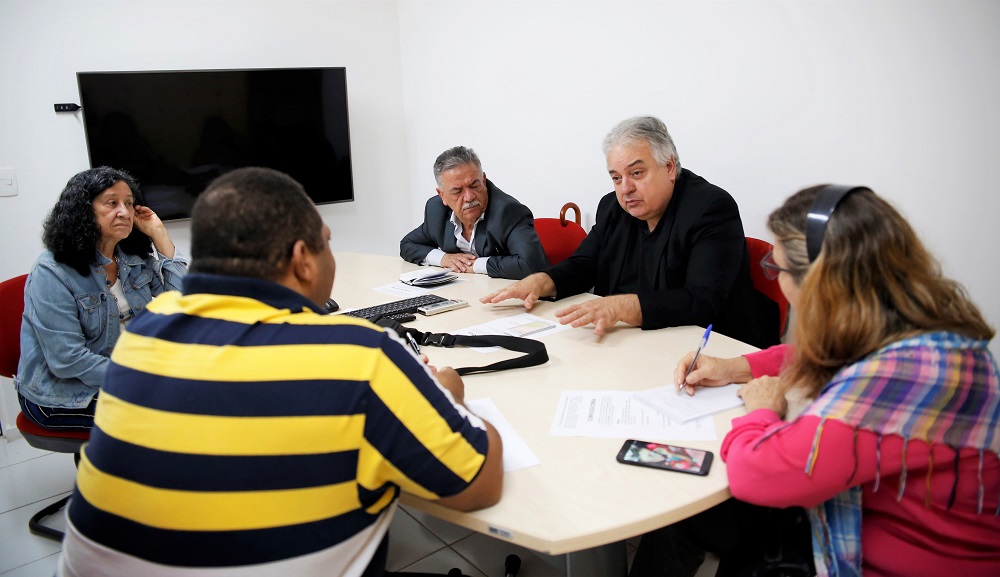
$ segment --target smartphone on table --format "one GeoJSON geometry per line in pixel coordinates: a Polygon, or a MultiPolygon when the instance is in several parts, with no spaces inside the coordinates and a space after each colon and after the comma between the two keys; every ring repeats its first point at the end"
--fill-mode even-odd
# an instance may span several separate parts
{"type": "Polygon", "coordinates": [[[714,455],[708,451],[665,444],[629,439],[624,444],[618,453],[617,458],[618,462],[625,464],[648,467],[699,475],[707,475],[711,467],[714,455]]]}

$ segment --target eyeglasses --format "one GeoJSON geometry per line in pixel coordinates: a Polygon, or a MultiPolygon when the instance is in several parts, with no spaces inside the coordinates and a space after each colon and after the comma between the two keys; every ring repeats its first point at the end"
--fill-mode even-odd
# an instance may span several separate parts
{"type": "Polygon", "coordinates": [[[773,251],[769,251],[760,261],[760,265],[763,270],[765,277],[771,280],[774,280],[778,278],[781,272],[792,273],[790,269],[779,266],[773,258],[773,251]]]}

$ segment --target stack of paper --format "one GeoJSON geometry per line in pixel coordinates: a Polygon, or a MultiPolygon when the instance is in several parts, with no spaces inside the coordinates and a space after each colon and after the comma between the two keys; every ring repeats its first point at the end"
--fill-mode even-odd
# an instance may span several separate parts
{"type": "Polygon", "coordinates": [[[448,283],[457,279],[458,277],[450,271],[446,269],[424,269],[402,274],[400,276],[400,281],[408,285],[422,287],[435,286],[448,283]]]}
{"type": "Polygon", "coordinates": [[[731,384],[720,387],[699,387],[693,397],[685,392],[678,393],[677,387],[673,385],[651,389],[634,393],[635,400],[683,423],[701,417],[744,405],[743,400],[736,394],[741,385],[731,384]]]}

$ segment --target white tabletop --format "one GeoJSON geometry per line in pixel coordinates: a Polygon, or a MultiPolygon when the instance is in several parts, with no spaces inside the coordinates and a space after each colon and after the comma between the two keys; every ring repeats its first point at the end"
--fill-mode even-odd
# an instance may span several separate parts
{"type": "MultiPolygon", "coordinates": [[[[403,503],[460,526],[499,537],[540,552],[556,555],[609,544],[676,522],[724,501],[729,495],[725,464],[718,457],[719,448],[733,418],[745,413],[742,407],[714,415],[719,440],[708,442],[676,441],[680,445],[712,451],[717,456],[708,477],[621,465],[615,459],[624,439],[610,439],[551,436],[549,432],[562,390],[643,390],[672,383],[672,370],[683,355],[695,348],[705,329],[694,326],[645,331],[621,324],[599,339],[590,328],[572,329],[543,338],[551,360],[540,366],[465,377],[466,400],[491,398],[541,461],[541,465],[505,474],[503,496],[496,506],[465,514],[404,494],[403,503]]],[[[333,296],[342,309],[352,309],[400,299],[371,289],[397,280],[399,274],[419,268],[398,258],[339,252],[333,296]]],[[[526,311],[518,300],[504,305],[481,305],[478,298],[511,282],[474,274],[459,274],[464,282],[434,288],[434,295],[468,300],[470,307],[416,320],[408,325],[423,331],[450,332],[526,311]]],[[[485,365],[520,353],[503,352],[486,355],[463,348],[423,347],[433,366],[485,365]]],[[[725,358],[754,351],[754,347],[715,333],[704,353],[725,358]]],[[[552,321],[556,310],[594,295],[580,295],[556,302],[540,302],[529,312],[552,321]]],[[[666,438],[646,441],[671,442],[666,438]]]]}

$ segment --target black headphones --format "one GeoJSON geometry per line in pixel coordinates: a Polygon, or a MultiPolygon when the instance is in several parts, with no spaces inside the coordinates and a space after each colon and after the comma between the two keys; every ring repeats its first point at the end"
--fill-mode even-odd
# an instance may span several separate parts
{"type": "Polygon", "coordinates": [[[869,189],[863,186],[827,185],[818,190],[817,194],[809,210],[806,225],[806,232],[807,252],[810,263],[814,262],[821,250],[828,221],[840,202],[848,195],[856,191],[869,189]]]}

